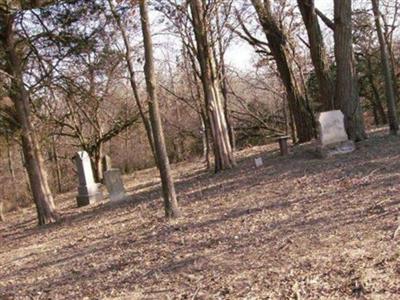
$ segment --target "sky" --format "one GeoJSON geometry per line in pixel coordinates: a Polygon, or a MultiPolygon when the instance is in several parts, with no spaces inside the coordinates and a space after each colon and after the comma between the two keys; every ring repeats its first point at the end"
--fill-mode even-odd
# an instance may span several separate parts
{"type": "MultiPolygon", "coordinates": [[[[246,71],[252,70],[255,63],[260,56],[256,53],[255,54],[254,48],[244,41],[239,38],[236,38],[226,52],[225,60],[227,64],[239,70],[246,71]]],[[[163,45],[163,47],[155,47],[155,53],[156,59],[160,63],[173,60],[177,50],[177,39],[168,35],[161,34],[153,35],[155,44],[159,43],[163,45]]],[[[333,6],[333,0],[315,0],[316,7],[328,16],[332,16],[333,6]]],[[[156,13],[151,14],[152,23],[157,24],[157,19],[160,15],[156,13]]],[[[321,22],[320,22],[323,29],[325,25],[321,22]]],[[[296,3],[296,0],[289,0],[295,3],[296,3]]],[[[152,31],[157,32],[157,29],[152,31]]]]}
{"type": "MultiPolygon", "coordinates": [[[[237,39],[234,44],[227,51],[226,56],[226,60],[227,64],[242,70],[251,69],[255,55],[254,48],[243,41],[240,41],[237,39]]],[[[327,15],[331,15],[333,8],[333,0],[315,0],[316,7],[327,15]]]]}

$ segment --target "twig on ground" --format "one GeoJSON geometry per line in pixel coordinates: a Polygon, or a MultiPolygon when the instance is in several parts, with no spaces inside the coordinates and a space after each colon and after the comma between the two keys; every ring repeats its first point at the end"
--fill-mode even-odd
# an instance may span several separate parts
{"type": "Polygon", "coordinates": [[[200,287],[197,287],[197,288],[191,299],[194,300],[195,300],[200,289],[200,287]]]}

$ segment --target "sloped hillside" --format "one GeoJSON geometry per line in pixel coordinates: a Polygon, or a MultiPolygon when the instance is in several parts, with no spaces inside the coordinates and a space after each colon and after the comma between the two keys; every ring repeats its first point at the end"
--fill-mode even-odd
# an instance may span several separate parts
{"type": "Polygon", "coordinates": [[[64,220],[58,224],[37,228],[33,209],[9,215],[7,224],[0,224],[0,299],[266,299],[397,299],[400,294],[400,276],[399,239],[393,239],[400,214],[400,137],[387,137],[386,132],[372,133],[369,140],[358,145],[358,151],[349,155],[322,160],[314,157],[310,145],[297,146],[290,157],[278,157],[276,145],[248,149],[238,153],[238,166],[233,170],[216,175],[207,172],[200,161],[183,163],[173,167],[184,218],[169,223],[164,220],[156,169],[146,170],[124,178],[130,197],[129,201],[112,205],[108,202],[80,209],[75,208],[74,192],[56,199],[64,220]],[[264,167],[254,168],[254,157],[263,156],[264,167]]]}

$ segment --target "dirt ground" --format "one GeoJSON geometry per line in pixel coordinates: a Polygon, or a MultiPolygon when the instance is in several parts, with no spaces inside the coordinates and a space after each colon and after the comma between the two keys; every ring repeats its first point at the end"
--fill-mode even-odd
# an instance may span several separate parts
{"type": "Polygon", "coordinates": [[[7,215],[8,221],[0,225],[0,299],[357,299],[400,299],[400,237],[393,238],[400,214],[400,137],[387,137],[384,131],[372,133],[368,141],[360,143],[356,152],[349,155],[321,160],[315,157],[309,145],[297,146],[289,157],[279,157],[276,145],[247,149],[238,153],[238,164],[236,168],[217,175],[207,172],[201,161],[186,162],[173,166],[180,203],[185,215],[177,221],[167,222],[164,218],[159,182],[156,170],[144,170],[124,179],[130,199],[118,204],[103,203],[79,209],[75,208],[75,192],[59,196],[56,201],[63,219],[60,223],[37,228],[34,208],[7,215]],[[263,156],[264,166],[256,170],[253,158],[263,156]]]}

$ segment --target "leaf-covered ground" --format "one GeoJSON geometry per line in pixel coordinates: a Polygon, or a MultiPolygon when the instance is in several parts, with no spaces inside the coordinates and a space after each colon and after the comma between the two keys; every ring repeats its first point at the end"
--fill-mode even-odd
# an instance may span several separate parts
{"type": "Polygon", "coordinates": [[[0,299],[344,299],[400,299],[400,237],[393,239],[400,214],[400,137],[387,137],[385,132],[372,133],[369,140],[358,145],[357,151],[349,155],[321,160],[313,155],[311,145],[297,146],[289,157],[279,157],[276,145],[248,149],[238,153],[238,166],[234,169],[217,175],[207,172],[200,161],[187,162],[173,166],[180,202],[185,216],[176,221],[166,222],[164,218],[158,177],[155,169],[142,171],[124,179],[130,199],[120,204],[103,203],[79,209],[75,208],[75,191],[61,196],[56,200],[64,221],[40,228],[36,226],[34,208],[8,215],[8,222],[0,225],[0,299]],[[264,157],[264,167],[254,168],[254,157],[264,157]]]}

